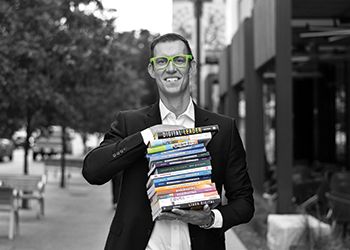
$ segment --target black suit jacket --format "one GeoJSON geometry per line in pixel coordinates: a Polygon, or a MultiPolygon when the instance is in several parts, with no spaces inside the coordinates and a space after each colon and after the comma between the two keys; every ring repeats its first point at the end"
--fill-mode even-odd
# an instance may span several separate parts
{"type": "MultiPolygon", "coordinates": [[[[140,131],[157,124],[161,124],[159,103],[139,110],[120,112],[110,130],[106,134],[101,145],[93,150],[84,158],[83,175],[90,184],[100,185],[107,182],[120,171],[123,171],[122,187],[118,207],[111,225],[105,248],[107,250],[144,250],[150,237],[154,224],[152,220],[150,203],[147,197],[146,190],[148,163],[145,157],[146,149],[140,131]]],[[[223,228],[217,229],[203,229],[197,226],[189,224],[191,244],[193,250],[225,249],[224,231],[236,225],[247,222],[252,218],[254,212],[253,191],[247,169],[244,149],[234,121],[233,119],[201,109],[195,105],[195,127],[207,125],[218,124],[220,130],[213,138],[207,147],[212,157],[212,180],[215,184],[220,195],[223,185],[228,203],[217,207],[223,217],[223,228]]]]}

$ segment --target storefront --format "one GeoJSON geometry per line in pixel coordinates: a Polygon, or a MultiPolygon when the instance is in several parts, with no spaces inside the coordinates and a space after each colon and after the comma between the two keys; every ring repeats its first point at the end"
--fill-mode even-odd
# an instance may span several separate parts
{"type": "Polygon", "coordinates": [[[244,137],[250,172],[256,191],[261,194],[265,192],[277,192],[277,212],[291,212],[296,195],[294,188],[296,182],[308,175],[317,178],[327,171],[346,169],[350,170],[350,45],[350,3],[346,0],[291,0],[287,1],[265,0],[256,0],[251,16],[242,21],[230,44],[221,55],[219,80],[220,92],[220,111],[238,119],[244,137]],[[239,110],[245,104],[245,113],[239,110]]]}

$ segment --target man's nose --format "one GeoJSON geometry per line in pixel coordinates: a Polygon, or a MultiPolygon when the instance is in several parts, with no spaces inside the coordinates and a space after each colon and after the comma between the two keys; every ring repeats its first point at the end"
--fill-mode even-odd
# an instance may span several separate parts
{"type": "Polygon", "coordinates": [[[167,71],[170,72],[175,72],[176,70],[176,68],[174,64],[173,65],[173,61],[170,61],[167,67],[167,71]]]}

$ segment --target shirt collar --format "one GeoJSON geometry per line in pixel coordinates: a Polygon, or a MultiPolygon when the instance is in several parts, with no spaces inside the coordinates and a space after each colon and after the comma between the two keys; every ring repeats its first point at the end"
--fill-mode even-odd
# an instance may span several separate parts
{"type": "MultiPolygon", "coordinates": [[[[185,111],[177,117],[179,118],[183,116],[186,116],[193,121],[195,120],[194,107],[194,105],[191,97],[190,96],[190,101],[185,111]]],[[[162,121],[164,121],[169,114],[174,113],[167,109],[167,108],[164,104],[160,98],[159,102],[159,106],[161,118],[162,121]]]]}

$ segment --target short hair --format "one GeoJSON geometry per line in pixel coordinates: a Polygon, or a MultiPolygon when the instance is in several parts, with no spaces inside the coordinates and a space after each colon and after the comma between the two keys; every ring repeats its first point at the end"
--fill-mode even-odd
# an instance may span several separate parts
{"type": "Polygon", "coordinates": [[[168,33],[163,35],[162,35],[155,38],[152,42],[150,46],[151,53],[151,57],[155,56],[154,55],[154,50],[155,46],[159,43],[177,41],[182,41],[185,45],[188,51],[187,53],[193,56],[192,51],[189,44],[188,40],[186,39],[182,36],[178,34],[174,33],[168,33]]]}

